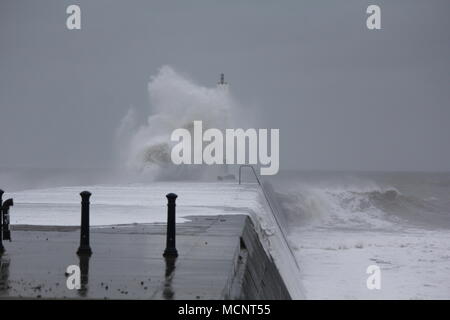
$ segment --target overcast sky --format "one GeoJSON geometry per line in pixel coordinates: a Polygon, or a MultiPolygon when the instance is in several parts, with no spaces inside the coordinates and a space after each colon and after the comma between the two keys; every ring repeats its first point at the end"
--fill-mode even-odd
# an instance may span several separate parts
{"type": "Polygon", "coordinates": [[[397,0],[391,1],[372,0],[286,1],[122,1],[0,0],[0,167],[107,167],[112,164],[114,131],[131,105],[144,117],[149,109],[147,83],[162,65],[168,64],[205,86],[214,86],[223,71],[234,95],[244,105],[258,106],[261,127],[280,128],[281,150],[281,168],[348,170],[450,170],[450,1],[397,0]],[[79,3],[82,11],[82,31],[66,30],[66,6],[79,3]],[[366,9],[369,4],[380,4],[382,30],[370,31],[365,27],[366,9]]]}

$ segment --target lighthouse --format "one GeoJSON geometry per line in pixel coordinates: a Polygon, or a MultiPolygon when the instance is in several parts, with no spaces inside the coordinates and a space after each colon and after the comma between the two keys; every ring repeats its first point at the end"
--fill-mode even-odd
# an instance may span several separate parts
{"type": "Polygon", "coordinates": [[[225,81],[224,73],[221,73],[220,76],[219,82],[217,84],[218,88],[223,89],[221,90],[227,91],[228,89],[228,83],[226,82],[225,81]]]}
{"type": "Polygon", "coordinates": [[[226,85],[227,83],[225,81],[224,77],[224,73],[221,73],[220,78],[220,82],[219,80],[218,85],[226,85]]]}
{"type": "MultiPolygon", "coordinates": [[[[217,176],[218,180],[235,180],[235,176],[232,174],[230,174],[229,166],[226,162],[225,155],[224,153],[223,163],[224,169],[224,173],[225,174],[217,176]]],[[[217,84],[217,88],[222,91],[222,93],[226,95],[228,92],[228,84],[225,80],[225,78],[224,73],[221,73],[220,76],[219,81],[217,84]]]]}

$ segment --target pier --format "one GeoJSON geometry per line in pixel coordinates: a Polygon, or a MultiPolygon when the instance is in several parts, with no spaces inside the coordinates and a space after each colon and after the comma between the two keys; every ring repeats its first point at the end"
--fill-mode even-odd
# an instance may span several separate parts
{"type": "Polygon", "coordinates": [[[177,259],[166,259],[162,257],[162,249],[165,245],[166,226],[161,224],[112,226],[91,228],[91,243],[95,243],[92,256],[84,258],[76,254],[79,232],[79,227],[35,226],[14,226],[13,231],[16,239],[8,245],[8,251],[0,258],[2,267],[1,271],[0,298],[15,298],[48,299],[55,298],[82,299],[227,299],[290,299],[290,296],[272,260],[267,255],[259,242],[250,219],[242,214],[205,217],[190,217],[191,222],[177,225],[177,243],[179,254],[177,259]],[[81,288],[69,290],[66,284],[68,276],[65,271],[69,265],[81,265],[81,288]]]}
{"type": "Polygon", "coordinates": [[[157,183],[145,186],[98,186],[86,187],[90,192],[90,228],[86,229],[86,193],[82,192],[82,224],[80,228],[80,187],[70,187],[40,190],[32,190],[9,194],[14,198],[15,206],[11,216],[11,229],[13,241],[5,244],[6,250],[1,257],[0,299],[169,299],[300,299],[304,296],[299,283],[299,269],[260,184],[239,185],[235,182],[206,183],[157,183]],[[168,190],[177,191],[176,234],[176,245],[167,235],[167,212],[168,190]],[[68,283],[71,276],[69,267],[79,267],[81,278],[80,286],[73,290],[68,283]],[[83,235],[89,230],[88,242],[83,235]],[[87,255],[80,248],[89,248],[87,255]]]}

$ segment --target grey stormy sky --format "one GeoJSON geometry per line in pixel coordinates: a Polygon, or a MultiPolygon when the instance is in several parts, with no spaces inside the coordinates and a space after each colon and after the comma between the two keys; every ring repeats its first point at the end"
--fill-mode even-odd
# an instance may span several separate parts
{"type": "Polygon", "coordinates": [[[382,170],[450,170],[450,22],[448,18],[450,0],[409,0],[387,1],[378,0],[302,1],[153,1],[143,0],[121,1],[1,0],[0,8],[0,167],[109,167],[114,154],[113,139],[116,128],[130,106],[135,106],[144,118],[148,112],[147,80],[163,65],[168,64],[206,86],[215,86],[219,72],[224,72],[237,99],[245,105],[258,106],[261,127],[280,128],[281,150],[281,169],[382,170]],[[365,28],[366,9],[369,4],[379,4],[382,11],[382,30],[370,31],[365,28]],[[65,24],[68,4],[79,4],[82,11],[82,31],[67,31],[65,24]]]}

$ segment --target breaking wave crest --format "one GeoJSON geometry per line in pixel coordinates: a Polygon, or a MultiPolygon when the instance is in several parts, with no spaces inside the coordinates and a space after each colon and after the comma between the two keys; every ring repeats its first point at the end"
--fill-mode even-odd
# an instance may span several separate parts
{"type": "Polygon", "coordinates": [[[184,128],[189,130],[193,135],[193,120],[202,120],[204,130],[211,128],[223,129],[233,125],[237,117],[238,109],[226,86],[220,86],[209,88],[198,85],[186,77],[179,74],[171,66],[163,66],[156,75],[151,78],[148,88],[151,111],[145,124],[138,126],[138,118],[134,110],[130,109],[124,118],[117,132],[117,142],[120,157],[119,162],[126,170],[155,179],[201,178],[208,170],[215,175],[224,168],[210,168],[206,171],[204,166],[192,166],[186,165],[176,166],[171,163],[170,154],[173,144],[170,140],[170,136],[174,129],[184,128]]]}
{"type": "Polygon", "coordinates": [[[295,224],[327,227],[385,229],[396,229],[406,223],[436,225],[440,226],[444,223],[449,224],[448,214],[443,214],[444,208],[433,202],[433,199],[423,199],[416,197],[404,195],[396,189],[392,187],[383,188],[373,187],[367,189],[355,188],[300,186],[293,192],[278,195],[280,202],[290,221],[295,224]]]}

